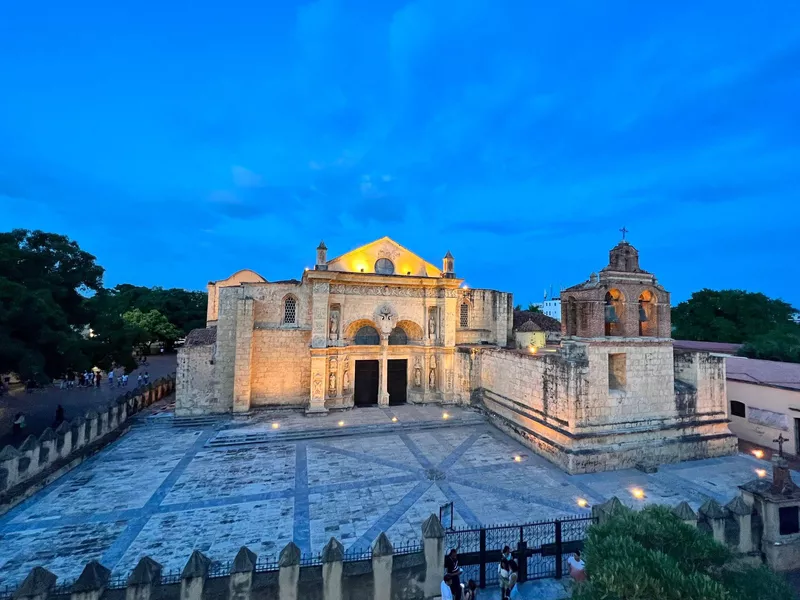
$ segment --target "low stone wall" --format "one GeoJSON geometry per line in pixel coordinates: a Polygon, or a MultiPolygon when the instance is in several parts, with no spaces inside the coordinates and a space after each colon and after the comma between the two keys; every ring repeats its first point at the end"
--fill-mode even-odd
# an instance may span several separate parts
{"type": "Polygon", "coordinates": [[[11,597],[15,600],[67,600],[209,600],[424,600],[438,597],[443,573],[445,532],[437,517],[433,514],[422,524],[422,543],[395,549],[384,532],[379,535],[369,552],[354,555],[346,553],[342,544],[333,537],[318,556],[302,557],[299,548],[291,541],[282,551],[277,561],[262,562],[249,548],[242,547],[231,563],[214,563],[200,551],[195,550],[181,572],[163,574],[161,564],[149,557],[143,557],[128,576],[112,578],[110,569],[95,561],[88,563],[77,580],[57,585],[56,576],[42,567],[35,567],[11,597]]]}
{"type": "Polygon", "coordinates": [[[23,499],[54,480],[121,435],[127,428],[126,423],[128,418],[174,391],[175,381],[174,376],[167,376],[145,386],[141,386],[120,396],[102,409],[88,411],[85,416],[61,423],[55,431],[51,428],[45,429],[38,438],[31,434],[18,448],[8,445],[0,453],[0,515],[4,513],[23,499]]]}

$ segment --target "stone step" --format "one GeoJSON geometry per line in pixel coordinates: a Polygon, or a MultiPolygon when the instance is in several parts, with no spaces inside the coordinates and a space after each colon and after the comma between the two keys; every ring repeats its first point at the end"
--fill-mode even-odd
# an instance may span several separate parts
{"type": "Polygon", "coordinates": [[[359,425],[352,426],[274,431],[259,430],[246,433],[219,433],[205,444],[206,447],[224,447],[286,442],[316,439],[355,436],[366,436],[384,433],[413,432],[436,429],[469,426],[481,426],[487,421],[476,414],[474,417],[452,419],[445,421],[421,421],[359,425]]]}

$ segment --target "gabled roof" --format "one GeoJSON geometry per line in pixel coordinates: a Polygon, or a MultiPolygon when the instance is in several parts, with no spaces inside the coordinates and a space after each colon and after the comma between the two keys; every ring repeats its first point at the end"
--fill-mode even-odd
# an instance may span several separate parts
{"type": "Polygon", "coordinates": [[[800,391],[800,363],[792,363],[734,357],[726,358],[726,365],[727,379],[757,385],[800,391]]]}
{"type": "MultiPolygon", "coordinates": [[[[349,258],[361,255],[375,255],[376,259],[384,256],[397,263],[396,258],[405,255],[406,259],[411,259],[415,262],[424,264],[428,276],[440,277],[442,273],[440,269],[413,252],[399,244],[387,236],[381,238],[369,243],[351,250],[327,261],[327,265],[331,266],[335,263],[347,263],[349,258]]],[[[412,269],[414,275],[418,274],[417,269],[412,269]]],[[[396,268],[402,266],[396,264],[396,268]]],[[[367,265],[370,268],[374,265],[367,265]]]]}

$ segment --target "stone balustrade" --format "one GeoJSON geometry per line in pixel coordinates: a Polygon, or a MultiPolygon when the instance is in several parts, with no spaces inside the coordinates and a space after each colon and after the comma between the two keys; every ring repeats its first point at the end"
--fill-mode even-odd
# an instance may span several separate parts
{"type": "Polygon", "coordinates": [[[85,458],[115,439],[127,429],[126,422],[130,417],[174,391],[175,381],[174,376],[166,376],[147,385],[138,387],[120,396],[105,407],[90,410],[82,417],[78,417],[69,422],[62,422],[55,431],[48,427],[37,437],[29,435],[18,448],[8,445],[0,451],[0,515],[20,501],[78,464],[85,458]]]}
{"type": "Polygon", "coordinates": [[[112,578],[110,569],[96,561],[88,563],[76,581],[57,585],[57,576],[41,567],[35,567],[13,594],[13,600],[101,600],[201,600],[211,598],[242,600],[386,600],[401,598],[408,600],[425,600],[438,597],[443,570],[445,547],[445,531],[436,515],[431,515],[422,525],[421,543],[395,549],[385,533],[381,532],[368,552],[348,555],[340,541],[332,537],[318,556],[302,558],[300,549],[292,542],[285,546],[277,560],[260,562],[257,555],[246,547],[241,548],[231,563],[214,563],[200,551],[194,550],[181,572],[164,573],[161,565],[150,557],[143,557],[128,576],[112,578]]]}

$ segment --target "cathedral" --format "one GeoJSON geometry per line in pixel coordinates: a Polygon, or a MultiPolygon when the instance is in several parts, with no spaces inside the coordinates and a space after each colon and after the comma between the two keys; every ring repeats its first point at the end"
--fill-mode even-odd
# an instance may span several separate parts
{"type": "Polygon", "coordinates": [[[413,403],[468,404],[482,410],[495,425],[572,474],[638,466],[646,471],[661,463],[735,453],[736,440],[727,427],[724,360],[707,354],[674,350],[671,338],[669,293],[639,263],[638,251],[624,240],[611,250],[608,265],[585,282],[562,291],[562,341],[557,351],[536,353],[514,347],[512,294],[493,290],[467,288],[455,272],[454,258],[448,251],[439,268],[386,237],[329,260],[324,242],[317,247],[315,268],[305,270],[300,280],[270,281],[248,269],[208,285],[207,327],[191,332],[178,356],[176,415],[182,417],[224,413],[247,413],[257,408],[280,407],[303,409],[309,415],[357,407],[413,403]]]}

